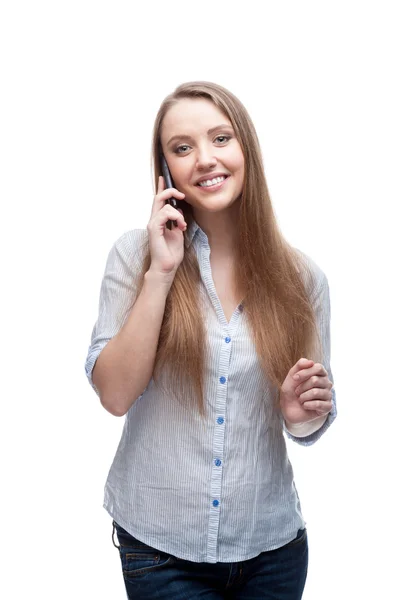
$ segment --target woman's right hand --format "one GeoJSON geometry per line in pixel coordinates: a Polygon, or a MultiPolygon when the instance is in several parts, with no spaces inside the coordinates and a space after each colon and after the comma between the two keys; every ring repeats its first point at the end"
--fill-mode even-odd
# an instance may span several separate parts
{"type": "Polygon", "coordinates": [[[178,267],[183,260],[184,252],[184,237],[183,233],[187,227],[182,211],[171,206],[166,200],[173,197],[178,200],[183,200],[186,195],[174,188],[165,189],[164,179],[160,175],[158,183],[158,191],[154,198],[151,217],[147,227],[151,257],[150,271],[166,278],[174,277],[178,267]],[[166,226],[167,220],[177,221],[177,227],[173,227],[169,230],[166,226]]]}

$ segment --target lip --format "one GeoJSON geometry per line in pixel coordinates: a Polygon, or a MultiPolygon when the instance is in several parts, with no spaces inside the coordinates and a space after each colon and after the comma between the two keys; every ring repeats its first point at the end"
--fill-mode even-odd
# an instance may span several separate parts
{"type": "Polygon", "coordinates": [[[218,183],[211,186],[201,186],[197,184],[196,185],[197,188],[204,192],[211,192],[219,190],[228,180],[230,176],[225,175],[226,174],[223,174],[219,175],[214,175],[212,178],[218,177],[223,175],[226,177],[223,181],[218,183]]]}
{"type": "Polygon", "coordinates": [[[225,173],[221,172],[217,172],[215,173],[211,173],[205,176],[203,176],[196,181],[195,185],[197,185],[201,182],[214,179],[214,178],[223,176],[227,178],[229,175],[225,173]]]}

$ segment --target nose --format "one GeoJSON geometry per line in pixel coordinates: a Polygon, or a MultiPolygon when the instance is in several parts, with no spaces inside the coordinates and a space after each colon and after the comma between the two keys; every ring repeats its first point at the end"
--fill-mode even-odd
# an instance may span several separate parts
{"type": "Polygon", "coordinates": [[[198,149],[197,162],[197,170],[204,170],[209,169],[217,165],[217,160],[212,151],[214,146],[209,147],[207,146],[203,146],[198,149]]]}

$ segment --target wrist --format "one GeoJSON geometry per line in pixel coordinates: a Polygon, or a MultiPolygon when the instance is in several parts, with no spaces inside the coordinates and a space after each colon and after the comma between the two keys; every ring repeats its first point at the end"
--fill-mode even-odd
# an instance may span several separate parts
{"type": "Polygon", "coordinates": [[[165,274],[154,270],[150,269],[145,273],[144,280],[145,284],[154,287],[164,289],[168,293],[173,283],[175,272],[165,274]]]}
{"type": "Polygon", "coordinates": [[[296,423],[291,422],[287,419],[284,416],[284,419],[287,425],[294,428],[299,428],[303,426],[309,424],[307,423],[319,422],[326,419],[327,418],[329,413],[326,414],[318,416],[303,422],[294,422],[296,423]]]}
{"type": "Polygon", "coordinates": [[[297,437],[306,437],[310,435],[322,427],[328,418],[328,414],[326,414],[315,418],[305,422],[297,423],[291,423],[284,418],[286,428],[291,434],[297,437]]]}

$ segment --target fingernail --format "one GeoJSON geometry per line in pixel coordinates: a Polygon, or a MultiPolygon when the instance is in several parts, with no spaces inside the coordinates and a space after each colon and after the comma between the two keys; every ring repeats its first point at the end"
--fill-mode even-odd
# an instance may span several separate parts
{"type": "Polygon", "coordinates": [[[299,380],[300,378],[301,377],[297,374],[292,377],[296,380],[299,380]]]}

